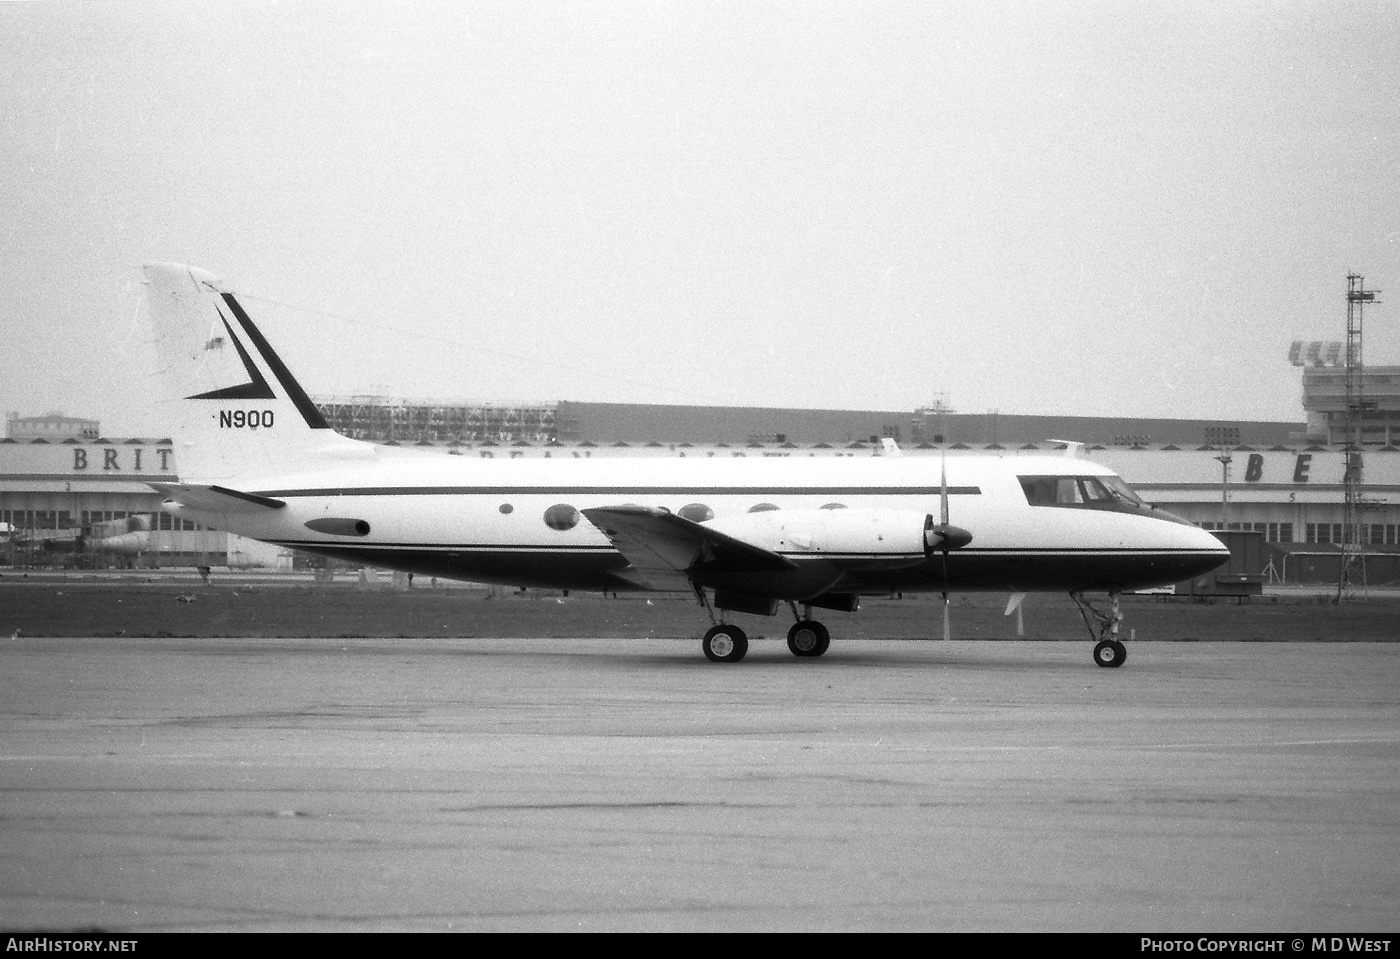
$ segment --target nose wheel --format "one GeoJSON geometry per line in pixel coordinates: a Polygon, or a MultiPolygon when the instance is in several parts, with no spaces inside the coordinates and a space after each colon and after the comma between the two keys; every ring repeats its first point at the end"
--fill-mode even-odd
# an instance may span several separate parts
{"type": "Polygon", "coordinates": [[[1115,640],[1106,640],[1098,642],[1094,650],[1094,660],[1101,667],[1119,667],[1126,661],[1127,655],[1126,647],[1122,642],[1115,640]]]}

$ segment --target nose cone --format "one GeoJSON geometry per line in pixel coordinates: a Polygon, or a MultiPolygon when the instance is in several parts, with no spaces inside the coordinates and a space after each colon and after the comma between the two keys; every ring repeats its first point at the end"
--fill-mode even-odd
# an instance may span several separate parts
{"type": "Polygon", "coordinates": [[[1229,548],[1210,532],[1193,525],[1182,524],[1175,527],[1174,534],[1180,541],[1177,547],[1181,552],[1183,567],[1189,570],[1180,580],[1189,579],[1209,573],[1226,564],[1231,556],[1229,548]]]}
{"type": "Polygon", "coordinates": [[[1171,540],[1170,548],[1180,556],[1183,572],[1177,582],[1209,573],[1228,562],[1231,554],[1228,548],[1212,533],[1199,527],[1190,521],[1157,507],[1150,507],[1150,517],[1172,525],[1164,530],[1166,537],[1171,540]]]}
{"type": "Polygon", "coordinates": [[[1111,577],[1103,585],[1111,589],[1132,590],[1173,586],[1208,574],[1225,564],[1230,558],[1230,552],[1222,542],[1209,532],[1170,515],[1154,510],[1151,521],[1140,528],[1142,534],[1133,557],[1120,556],[1115,559],[1111,577]]]}

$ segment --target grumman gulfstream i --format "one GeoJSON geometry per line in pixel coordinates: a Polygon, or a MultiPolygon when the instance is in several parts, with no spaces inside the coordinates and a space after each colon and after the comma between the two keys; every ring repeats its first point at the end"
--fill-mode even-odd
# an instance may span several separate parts
{"type": "Polygon", "coordinates": [[[787,642],[796,657],[819,657],[829,648],[830,631],[812,615],[816,609],[856,611],[862,595],[927,592],[943,595],[946,638],[948,593],[1004,590],[1016,604],[1027,592],[1068,592],[1086,620],[1099,666],[1121,666],[1127,654],[1118,634],[1118,593],[1181,582],[1221,566],[1229,552],[1213,535],[1145,503],[1112,471],[1075,456],[1021,454],[788,459],[720,458],[479,459],[375,445],[336,434],[235,296],[209,273],[181,265],[147,265],[147,293],[173,413],[179,483],[158,485],[165,510],[193,522],[298,550],[412,573],[515,586],[598,591],[654,590],[692,593],[713,621],[701,644],[710,661],[738,662],[748,649],[747,635],[725,613],[773,615],[786,606],[795,618],[787,642]],[[1088,591],[1107,592],[1113,608],[1102,612],[1083,598],[1088,591]]]}

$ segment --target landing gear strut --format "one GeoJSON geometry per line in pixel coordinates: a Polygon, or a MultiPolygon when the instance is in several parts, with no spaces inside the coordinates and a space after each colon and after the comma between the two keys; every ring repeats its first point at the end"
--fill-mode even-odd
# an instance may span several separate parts
{"type": "Polygon", "coordinates": [[[1099,640],[1094,648],[1093,659],[1101,667],[1114,668],[1122,666],[1127,657],[1126,647],[1118,638],[1119,626],[1123,618],[1120,609],[1118,591],[1111,591],[1109,595],[1111,610],[1107,613],[1095,607],[1084,598],[1082,592],[1071,592],[1070,596],[1078,608],[1092,639],[1099,640]]]}

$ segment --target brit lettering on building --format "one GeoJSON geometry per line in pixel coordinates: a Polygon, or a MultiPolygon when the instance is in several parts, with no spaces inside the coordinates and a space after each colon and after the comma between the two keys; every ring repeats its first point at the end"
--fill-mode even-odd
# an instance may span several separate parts
{"type": "Polygon", "coordinates": [[[171,457],[174,451],[169,447],[158,447],[153,450],[143,447],[124,446],[119,447],[89,448],[79,446],[72,449],[71,469],[75,472],[110,472],[127,471],[135,473],[148,472],[170,473],[172,469],[171,457]]]}

